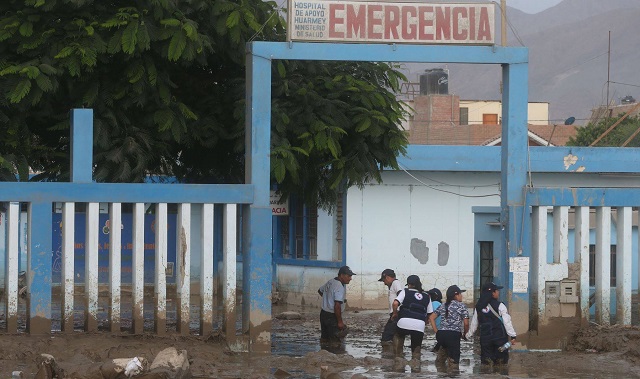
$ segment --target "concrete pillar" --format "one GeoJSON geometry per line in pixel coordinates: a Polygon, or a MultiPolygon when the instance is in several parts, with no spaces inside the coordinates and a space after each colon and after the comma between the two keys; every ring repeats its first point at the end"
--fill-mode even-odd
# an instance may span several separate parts
{"type": "Polygon", "coordinates": [[[51,291],[52,269],[51,261],[52,247],[52,235],[51,231],[52,219],[52,204],[48,202],[31,202],[28,207],[27,248],[27,294],[27,331],[31,334],[51,334],[51,291]]]}
{"type": "Polygon", "coordinates": [[[631,301],[632,269],[632,207],[619,207],[617,210],[617,238],[616,261],[616,323],[619,325],[631,325],[631,301]]]}
{"type": "Polygon", "coordinates": [[[581,323],[584,327],[588,325],[590,316],[589,309],[589,221],[589,207],[576,207],[575,210],[575,261],[580,264],[579,287],[579,312],[581,319],[581,323]]]}
{"type": "Polygon", "coordinates": [[[499,258],[500,266],[500,271],[496,280],[512,290],[506,293],[507,299],[517,333],[523,333],[529,329],[530,300],[528,291],[519,293],[514,292],[513,279],[509,272],[508,266],[509,258],[518,257],[530,258],[529,243],[530,220],[526,203],[526,192],[528,161],[528,139],[527,118],[528,96],[528,63],[508,64],[502,67],[503,89],[501,167],[501,220],[503,227],[503,250],[505,257],[499,258]]]}
{"type": "Polygon", "coordinates": [[[596,322],[601,325],[610,325],[610,265],[611,243],[611,207],[596,207],[596,238],[595,271],[595,294],[596,316],[596,322]]]}
{"type": "Polygon", "coordinates": [[[236,233],[237,205],[233,204],[228,204],[224,206],[223,237],[223,278],[222,282],[223,302],[224,311],[223,312],[223,322],[227,343],[231,346],[236,343],[236,321],[237,313],[236,309],[237,277],[237,268],[236,262],[237,258],[236,233]]]}
{"type": "Polygon", "coordinates": [[[272,248],[271,244],[272,220],[270,201],[270,163],[269,159],[271,124],[271,61],[268,57],[254,55],[252,49],[254,43],[249,43],[247,47],[246,64],[246,91],[247,95],[245,136],[245,182],[254,186],[254,202],[243,207],[243,331],[248,334],[251,351],[262,352],[271,352],[271,302],[272,280],[272,248]]]}
{"type": "Polygon", "coordinates": [[[564,264],[568,264],[568,207],[560,206],[555,206],[553,209],[553,225],[554,229],[553,242],[553,263],[564,264]]]}
{"type": "Polygon", "coordinates": [[[545,315],[546,303],[544,294],[546,278],[545,275],[545,270],[547,263],[547,230],[548,226],[547,215],[547,211],[548,207],[542,206],[537,206],[532,208],[532,241],[531,264],[531,292],[533,293],[531,314],[534,319],[534,325],[538,327],[545,322],[545,315]]]}

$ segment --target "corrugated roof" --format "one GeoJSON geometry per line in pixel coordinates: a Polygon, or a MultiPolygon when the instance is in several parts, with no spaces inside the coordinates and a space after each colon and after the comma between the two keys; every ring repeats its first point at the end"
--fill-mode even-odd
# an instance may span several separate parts
{"type": "MultiPolygon", "coordinates": [[[[502,125],[427,125],[427,122],[412,121],[409,136],[409,141],[411,144],[434,145],[493,145],[500,144],[494,142],[501,140],[502,125]]],[[[570,137],[576,136],[577,132],[576,127],[572,125],[529,125],[530,139],[530,145],[542,145],[565,146],[570,137]]]]}

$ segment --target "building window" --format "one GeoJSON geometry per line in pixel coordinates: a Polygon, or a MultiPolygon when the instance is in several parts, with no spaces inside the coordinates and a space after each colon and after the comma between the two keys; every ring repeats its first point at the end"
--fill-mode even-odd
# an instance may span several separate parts
{"type": "Polygon", "coordinates": [[[493,270],[494,266],[494,241],[479,241],[480,247],[480,286],[481,286],[488,282],[492,282],[494,279],[494,274],[493,270]]]}
{"type": "Polygon", "coordinates": [[[275,216],[278,222],[273,225],[279,229],[277,235],[281,241],[274,245],[283,258],[304,259],[317,259],[317,241],[318,219],[318,211],[316,207],[307,207],[301,200],[291,196],[289,201],[290,207],[289,212],[289,216],[275,216]]]}
{"type": "MultiPolygon", "coordinates": [[[[596,267],[595,260],[596,249],[596,245],[589,245],[589,286],[595,286],[596,267]]],[[[615,288],[616,284],[616,245],[610,245],[610,286],[615,288]]]]}
{"type": "Polygon", "coordinates": [[[336,254],[334,258],[338,260],[342,260],[344,256],[343,255],[344,231],[344,199],[345,197],[343,193],[343,196],[340,196],[337,201],[337,205],[335,215],[335,233],[334,250],[336,254]]]}
{"type": "Polygon", "coordinates": [[[292,195],[289,199],[289,216],[273,216],[273,223],[274,228],[273,237],[273,247],[274,257],[286,259],[337,261],[343,259],[344,225],[344,198],[339,198],[335,211],[330,214],[319,210],[315,207],[306,206],[301,200],[292,195]],[[331,233],[331,238],[327,238],[326,233],[331,233]]]}
{"type": "Polygon", "coordinates": [[[483,114],[483,124],[488,125],[498,125],[498,114],[483,114]]]}
{"type": "Polygon", "coordinates": [[[460,107],[460,111],[459,124],[462,125],[468,125],[469,123],[468,116],[469,118],[469,108],[467,107],[460,107]]]}

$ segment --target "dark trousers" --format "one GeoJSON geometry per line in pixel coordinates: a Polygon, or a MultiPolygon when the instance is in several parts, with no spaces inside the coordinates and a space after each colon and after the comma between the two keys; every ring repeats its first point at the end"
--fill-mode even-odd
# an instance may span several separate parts
{"type": "Polygon", "coordinates": [[[497,349],[508,341],[505,339],[496,339],[492,340],[488,338],[480,338],[481,354],[481,364],[507,364],[509,359],[509,351],[507,350],[501,352],[497,349]]]}
{"type": "Polygon", "coordinates": [[[422,345],[424,334],[423,332],[416,331],[412,330],[408,330],[401,328],[397,327],[396,329],[396,333],[403,338],[407,335],[411,335],[411,351],[413,352],[416,347],[420,347],[422,345]]]}
{"type": "Polygon", "coordinates": [[[397,327],[397,317],[395,320],[390,317],[389,318],[383,329],[381,340],[382,342],[391,341],[393,340],[393,336],[395,335],[397,327]]]}
{"type": "Polygon", "coordinates": [[[460,351],[461,345],[460,341],[461,337],[461,332],[457,331],[445,330],[438,330],[436,334],[436,339],[441,348],[445,348],[447,352],[448,357],[455,363],[459,363],[460,357],[460,351]]]}
{"type": "Polygon", "coordinates": [[[331,313],[321,309],[320,317],[321,333],[321,339],[327,342],[340,341],[340,339],[337,335],[340,330],[339,330],[336,317],[334,313],[331,313]]]}

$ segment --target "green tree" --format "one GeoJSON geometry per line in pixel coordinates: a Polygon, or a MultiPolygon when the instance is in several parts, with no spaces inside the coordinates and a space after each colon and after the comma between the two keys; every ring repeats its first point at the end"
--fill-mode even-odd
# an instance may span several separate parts
{"type": "MultiPolygon", "coordinates": [[[[637,116],[632,116],[624,119],[611,131],[600,140],[595,146],[602,147],[621,147],[640,127],[640,118],[637,116]]],[[[569,146],[589,146],[608,129],[619,121],[622,115],[607,119],[603,119],[596,123],[590,123],[584,127],[577,129],[577,135],[570,138],[567,144],[569,146]]],[[[635,135],[631,141],[625,146],[632,147],[640,147],[640,135],[635,135]]]]}
{"type": "MultiPolygon", "coordinates": [[[[5,0],[0,3],[0,131],[5,136],[0,143],[0,177],[4,180],[27,180],[29,169],[40,173],[35,180],[69,180],[69,108],[94,108],[94,180],[108,182],[140,182],[149,174],[170,175],[191,183],[231,183],[243,181],[245,44],[250,40],[284,41],[285,25],[275,2],[255,0],[141,0],[134,2],[122,0],[5,0]]],[[[396,157],[405,151],[406,137],[399,125],[405,116],[403,105],[393,95],[403,77],[392,64],[378,63],[281,61],[273,64],[272,175],[284,195],[302,192],[308,203],[330,207],[340,192],[351,185],[362,185],[371,180],[379,180],[382,167],[397,167],[396,157]]]]}

